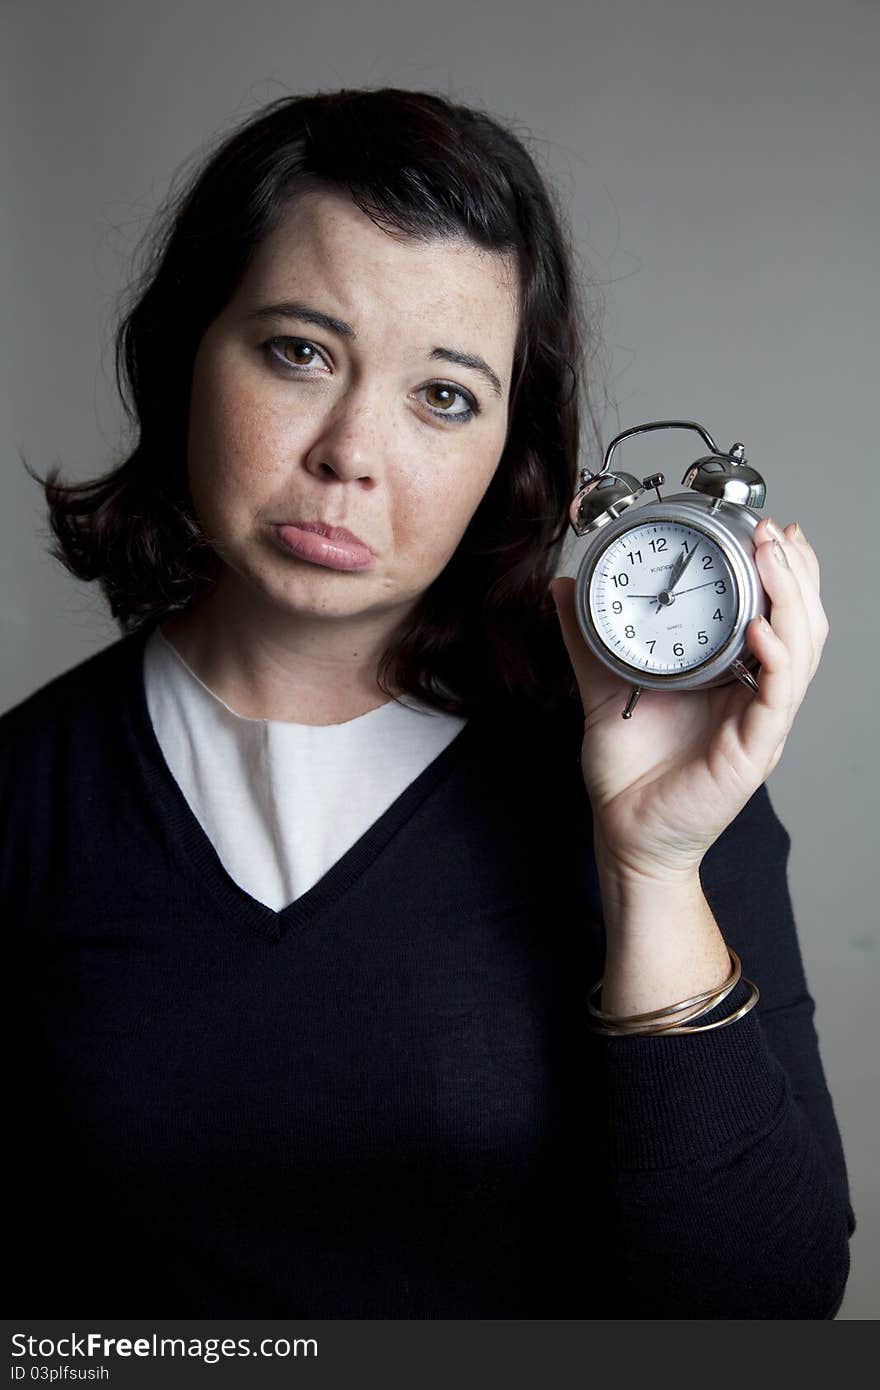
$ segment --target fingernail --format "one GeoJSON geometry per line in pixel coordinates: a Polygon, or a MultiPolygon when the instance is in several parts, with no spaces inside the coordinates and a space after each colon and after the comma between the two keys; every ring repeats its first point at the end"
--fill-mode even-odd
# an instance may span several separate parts
{"type": "Polygon", "coordinates": [[[774,539],[773,546],[773,554],[776,561],[780,563],[786,568],[790,568],[786,555],[781,545],[774,539]]]}
{"type": "Polygon", "coordinates": [[[784,538],[782,530],[771,520],[767,519],[767,530],[771,537],[777,541],[782,542],[784,538]]]}
{"type": "Polygon", "coordinates": [[[798,523],[793,523],[792,532],[790,539],[797,541],[805,539],[804,534],[798,523]]]}

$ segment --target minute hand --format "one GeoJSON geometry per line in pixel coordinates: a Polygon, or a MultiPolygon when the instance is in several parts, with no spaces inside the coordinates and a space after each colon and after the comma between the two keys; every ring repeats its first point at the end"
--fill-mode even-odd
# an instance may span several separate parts
{"type": "MultiPolygon", "coordinates": [[[[639,594],[629,593],[624,596],[628,599],[646,599],[657,602],[657,594],[639,594]]],[[[693,586],[685,590],[678,590],[678,596],[691,592],[718,582],[717,580],[711,580],[697,586],[693,586]]]]}
{"type": "MultiPolygon", "coordinates": [[[[712,585],[718,582],[718,580],[705,581],[700,585],[677,591],[677,596],[696,591],[698,589],[712,585]]],[[[641,594],[629,593],[624,596],[629,599],[647,599],[657,602],[657,594],[641,594]]]]}
{"type": "Polygon", "coordinates": [[[707,581],[703,584],[679,591],[679,596],[691,592],[693,592],[703,587],[707,587],[720,581],[714,580],[712,581],[707,581]]]}

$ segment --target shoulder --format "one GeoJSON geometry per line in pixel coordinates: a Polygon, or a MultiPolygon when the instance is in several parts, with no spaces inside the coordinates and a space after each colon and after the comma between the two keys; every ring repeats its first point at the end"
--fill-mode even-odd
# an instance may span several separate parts
{"type": "Polygon", "coordinates": [[[47,682],[0,715],[0,752],[5,756],[13,749],[45,741],[56,735],[81,731],[82,721],[99,722],[119,703],[132,662],[142,652],[145,634],[141,631],[118,639],[47,682]]]}
{"type": "Polygon", "coordinates": [[[121,638],[44,684],[0,717],[0,899],[27,902],[30,891],[62,870],[58,867],[81,854],[83,845],[108,844],[119,808],[119,797],[109,794],[124,779],[127,751],[126,726],[141,645],[138,635],[121,638]]]}
{"type": "Polygon", "coordinates": [[[118,711],[123,704],[125,658],[134,648],[130,639],[122,638],[45,683],[0,717],[0,897],[6,918],[17,926],[39,922],[39,894],[53,892],[77,878],[86,846],[89,853],[103,854],[113,822],[106,790],[121,763],[118,711]]]}

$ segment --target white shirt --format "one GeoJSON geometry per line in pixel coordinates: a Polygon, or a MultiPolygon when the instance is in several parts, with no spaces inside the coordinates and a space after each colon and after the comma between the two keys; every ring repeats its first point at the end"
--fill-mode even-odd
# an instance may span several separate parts
{"type": "Polygon", "coordinates": [[[341,724],[313,726],[278,720],[251,719],[238,715],[197,677],[158,627],[150,635],[144,650],[144,684],[149,715],[166,763],[231,878],[254,898],[278,912],[312,887],[456,736],[467,720],[440,712],[406,695],[341,724]]]}

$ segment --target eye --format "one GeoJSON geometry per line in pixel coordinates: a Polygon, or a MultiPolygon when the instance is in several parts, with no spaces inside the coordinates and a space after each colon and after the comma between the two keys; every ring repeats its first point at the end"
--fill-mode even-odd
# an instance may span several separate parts
{"type": "MultiPolygon", "coordinates": [[[[319,373],[311,369],[322,362],[328,368],[330,364],[323,350],[310,340],[286,336],[272,337],[260,346],[267,356],[284,371],[304,375],[315,375],[319,373]]],[[[480,407],[475,398],[468,392],[450,382],[434,381],[419,389],[416,394],[425,396],[425,403],[432,415],[440,419],[464,423],[480,412],[480,407]]]]}
{"type": "Polygon", "coordinates": [[[437,381],[420,388],[420,392],[425,393],[427,406],[435,416],[461,423],[470,419],[480,411],[474,396],[449,382],[437,381]],[[456,401],[460,402],[463,408],[453,408],[456,401]]]}
{"type": "Polygon", "coordinates": [[[327,366],[327,360],[320,348],[312,341],[291,337],[273,337],[261,345],[263,349],[271,359],[285,369],[297,372],[305,372],[317,362],[322,362],[327,366]]]}

